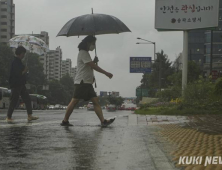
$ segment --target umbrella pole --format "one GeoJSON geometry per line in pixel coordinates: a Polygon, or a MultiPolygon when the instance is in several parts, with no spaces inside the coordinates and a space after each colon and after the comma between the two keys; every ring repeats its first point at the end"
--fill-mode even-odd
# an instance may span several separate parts
{"type": "MultiPolygon", "coordinates": [[[[95,44],[95,58],[97,58],[97,53],[96,46],[96,42],[95,44]]],[[[96,89],[97,87],[95,76],[94,75],[95,87],[96,89]]],[[[98,62],[94,63],[97,65],[98,65],[98,62]]],[[[95,38],[95,35],[94,36],[95,38]]]]}

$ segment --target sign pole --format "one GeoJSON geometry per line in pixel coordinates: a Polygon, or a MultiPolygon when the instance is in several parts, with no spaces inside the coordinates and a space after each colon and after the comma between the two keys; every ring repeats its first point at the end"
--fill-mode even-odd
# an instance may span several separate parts
{"type": "Polygon", "coordinates": [[[211,30],[211,46],[210,50],[211,48],[210,53],[210,74],[212,77],[212,72],[213,58],[213,30],[211,30]]]}
{"type": "Polygon", "coordinates": [[[187,85],[187,81],[188,67],[188,32],[186,29],[183,34],[184,34],[183,37],[184,35],[183,42],[183,63],[182,78],[182,96],[184,96],[184,91],[187,85]]]}

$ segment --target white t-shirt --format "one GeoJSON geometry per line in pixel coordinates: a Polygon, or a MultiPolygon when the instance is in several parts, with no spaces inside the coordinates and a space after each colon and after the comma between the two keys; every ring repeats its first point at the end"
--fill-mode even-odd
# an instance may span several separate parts
{"type": "Polygon", "coordinates": [[[84,50],[80,50],[78,55],[77,62],[77,73],[75,79],[74,84],[80,84],[83,79],[84,84],[85,83],[93,84],[94,73],[92,68],[85,63],[88,63],[92,61],[92,60],[89,53],[88,52],[84,50]]]}

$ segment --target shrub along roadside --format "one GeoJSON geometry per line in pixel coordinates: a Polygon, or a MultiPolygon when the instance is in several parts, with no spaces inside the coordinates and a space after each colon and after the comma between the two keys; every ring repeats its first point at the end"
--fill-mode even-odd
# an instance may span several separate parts
{"type": "MultiPolygon", "coordinates": [[[[222,78],[218,79],[214,84],[210,79],[204,79],[200,76],[199,80],[189,84],[185,90],[185,94],[183,98],[181,97],[181,102],[171,105],[166,102],[161,105],[156,104],[151,104],[143,105],[140,109],[135,112],[137,114],[143,114],[166,115],[187,115],[192,114],[190,115],[197,114],[218,114],[222,113],[222,78]]],[[[170,90],[166,91],[160,92],[157,94],[160,98],[160,101],[169,101],[172,96],[179,93],[175,91],[175,88],[171,88],[170,90]]]]}

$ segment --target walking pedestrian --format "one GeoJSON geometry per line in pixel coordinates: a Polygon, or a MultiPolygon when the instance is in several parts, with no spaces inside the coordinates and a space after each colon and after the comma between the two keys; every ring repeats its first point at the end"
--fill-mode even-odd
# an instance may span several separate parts
{"type": "Polygon", "coordinates": [[[100,120],[102,128],[103,127],[105,127],[111,124],[115,119],[116,118],[108,120],[104,119],[103,113],[100,104],[99,106],[99,101],[92,84],[94,83],[95,79],[93,70],[95,70],[105,75],[111,79],[113,76],[111,73],[107,72],[95,64],[96,63],[98,62],[98,58],[95,58],[93,62],[90,56],[89,51],[93,51],[95,49],[95,45],[96,39],[95,37],[90,35],[90,36],[85,37],[82,41],[78,46],[79,50],[77,61],[77,73],[74,82],[74,92],[73,97],[68,106],[66,112],[65,116],[61,124],[61,126],[74,126],[68,122],[69,118],[74,109],[74,108],[78,103],[80,99],[84,99],[86,101],[91,100],[94,106],[94,108],[95,112],[100,120]]]}
{"type": "Polygon", "coordinates": [[[10,104],[8,109],[6,121],[9,123],[13,122],[12,117],[13,112],[18,102],[20,96],[25,103],[28,115],[27,121],[37,120],[39,118],[37,117],[32,116],[32,111],[31,100],[28,92],[27,91],[25,84],[26,84],[26,75],[28,71],[28,68],[24,66],[21,60],[25,57],[26,50],[23,46],[19,46],[16,50],[15,53],[16,55],[11,65],[9,81],[11,92],[10,104]]]}

